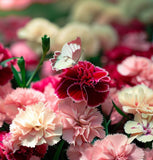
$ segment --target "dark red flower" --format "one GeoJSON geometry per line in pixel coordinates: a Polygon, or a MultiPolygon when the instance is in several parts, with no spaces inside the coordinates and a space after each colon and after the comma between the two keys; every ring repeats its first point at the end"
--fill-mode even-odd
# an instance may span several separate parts
{"type": "Polygon", "coordinates": [[[121,38],[126,34],[134,32],[141,32],[145,30],[145,25],[143,23],[136,19],[135,19],[130,22],[131,23],[125,24],[113,23],[112,25],[116,30],[117,31],[120,38],[121,38]]]}
{"type": "Polygon", "coordinates": [[[95,67],[94,65],[89,62],[85,61],[79,61],[78,64],[71,68],[69,68],[65,69],[61,75],[61,79],[58,84],[56,89],[55,92],[58,96],[58,97],[64,99],[62,98],[70,97],[75,101],[82,101],[82,100],[86,101],[88,106],[93,107],[97,106],[103,102],[106,98],[109,92],[109,87],[110,77],[108,76],[108,72],[103,69],[99,67],[95,67]]]}
{"type": "Polygon", "coordinates": [[[20,146],[20,149],[14,152],[9,148],[3,144],[3,138],[4,140],[6,135],[6,138],[9,133],[4,132],[0,132],[0,160],[22,160],[20,159],[25,160],[30,160],[32,156],[36,156],[42,158],[44,157],[47,151],[48,145],[45,144],[39,145],[34,148],[32,148],[24,146],[20,146]]]}
{"type": "Polygon", "coordinates": [[[132,49],[128,47],[119,45],[120,46],[117,46],[113,49],[109,51],[108,50],[105,54],[107,59],[107,63],[110,64],[116,64],[120,63],[125,59],[130,56],[134,55],[139,56],[150,58],[151,58],[151,57],[153,54],[153,45],[151,45],[149,49],[145,51],[132,49]]]}
{"type": "Polygon", "coordinates": [[[134,85],[131,81],[132,77],[124,76],[121,75],[117,70],[117,66],[116,64],[114,65],[110,65],[103,67],[109,72],[110,78],[111,76],[110,87],[114,87],[120,90],[121,89],[126,86],[134,86],[134,85]]]}
{"type": "MultiPolygon", "coordinates": [[[[4,85],[5,84],[11,79],[12,79],[13,75],[11,70],[10,65],[11,62],[7,62],[9,63],[6,63],[5,67],[1,65],[0,66],[0,78],[1,76],[0,81],[0,85],[4,85]]],[[[2,44],[0,44],[0,63],[10,58],[11,58],[11,56],[10,52],[6,49],[4,48],[2,44]]]]}

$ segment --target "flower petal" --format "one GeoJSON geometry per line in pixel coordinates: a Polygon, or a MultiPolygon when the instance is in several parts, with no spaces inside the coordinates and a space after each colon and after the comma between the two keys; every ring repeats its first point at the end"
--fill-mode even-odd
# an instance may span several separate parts
{"type": "Polygon", "coordinates": [[[75,101],[82,101],[83,99],[82,92],[81,88],[79,84],[72,84],[68,89],[68,93],[67,91],[68,96],[72,97],[75,101]]]}

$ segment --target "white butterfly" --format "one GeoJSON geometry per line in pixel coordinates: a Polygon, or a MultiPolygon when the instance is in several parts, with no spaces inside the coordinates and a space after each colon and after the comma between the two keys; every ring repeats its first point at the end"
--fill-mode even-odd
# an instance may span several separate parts
{"type": "Polygon", "coordinates": [[[51,60],[51,64],[53,69],[57,71],[63,69],[71,67],[77,63],[81,55],[81,40],[78,36],[76,39],[72,41],[65,44],[64,45],[61,52],[60,51],[56,51],[54,52],[54,56],[51,60]]]}

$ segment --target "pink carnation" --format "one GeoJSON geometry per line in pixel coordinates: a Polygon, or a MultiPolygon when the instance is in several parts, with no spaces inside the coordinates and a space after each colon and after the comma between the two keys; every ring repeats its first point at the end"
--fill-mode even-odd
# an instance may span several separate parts
{"type": "Polygon", "coordinates": [[[23,56],[24,59],[26,64],[26,68],[30,70],[35,68],[38,63],[39,59],[39,58],[38,54],[33,51],[25,42],[16,42],[18,43],[14,43],[11,47],[10,50],[13,56],[15,57],[19,57],[23,56]]]}
{"type": "Polygon", "coordinates": [[[95,66],[89,62],[85,61],[79,61],[78,64],[71,68],[69,68],[65,69],[61,75],[61,79],[56,89],[56,93],[58,96],[58,97],[63,99],[64,98],[69,97],[78,102],[83,100],[86,101],[88,106],[93,107],[97,106],[103,102],[106,98],[109,92],[109,87],[110,77],[108,76],[108,72],[101,68],[95,66]]]}
{"type": "Polygon", "coordinates": [[[53,112],[49,107],[45,106],[45,104],[41,103],[38,104],[30,105],[26,107],[25,111],[19,108],[19,112],[13,120],[11,125],[10,126],[10,141],[12,145],[12,149],[15,151],[20,147],[18,146],[34,147],[38,145],[44,144],[53,145],[60,141],[60,137],[62,134],[62,126],[61,122],[60,117],[53,112]]]}
{"type": "MultiPolygon", "coordinates": [[[[0,85],[4,85],[5,84],[10,80],[14,77],[13,76],[10,65],[10,62],[7,62],[4,68],[1,64],[0,67],[0,77],[1,75],[0,81],[0,85]]],[[[2,44],[0,44],[0,63],[12,57],[10,53],[7,49],[4,48],[2,44]]]]}
{"type": "MultiPolygon", "coordinates": [[[[16,41],[20,39],[18,37],[17,35],[18,29],[24,26],[30,19],[29,17],[17,16],[7,16],[9,17],[4,16],[6,17],[1,17],[0,20],[0,33],[2,36],[1,35],[2,41],[6,44],[11,44],[11,43],[16,41]]],[[[6,2],[8,1],[4,0],[2,0],[6,2]]]]}
{"type": "Polygon", "coordinates": [[[123,88],[124,87],[130,86],[134,86],[134,85],[131,81],[132,77],[128,76],[121,75],[117,70],[117,65],[107,65],[109,66],[105,66],[105,69],[108,71],[111,78],[110,87],[115,88],[117,88],[119,90],[123,88]]]}
{"type": "Polygon", "coordinates": [[[43,92],[44,92],[45,88],[48,84],[52,84],[51,85],[54,89],[55,87],[59,81],[59,78],[56,76],[51,76],[47,77],[37,82],[35,82],[31,83],[31,87],[36,90],[43,92]]]}
{"type": "Polygon", "coordinates": [[[96,141],[93,147],[88,150],[86,150],[84,154],[85,154],[87,158],[84,160],[142,160],[144,157],[144,151],[140,148],[137,147],[134,143],[132,144],[129,143],[127,136],[126,136],[122,134],[116,134],[112,135],[109,135],[104,139],[101,141],[100,140],[96,141]]]}
{"type": "Polygon", "coordinates": [[[10,140],[6,138],[10,137],[9,136],[9,133],[1,132],[0,135],[0,158],[2,158],[2,160],[19,160],[23,159],[28,160],[35,160],[31,158],[35,157],[34,156],[40,159],[37,160],[39,160],[44,157],[45,153],[46,153],[47,149],[48,146],[45,144],[40,145],[35,147],[36,148],[33,148],[22,146],[15,152],[8,147],[10,146],[5,145],[5,141],[10,140]]]}
{"type": "Polygon", "coordinates": [[[101,105],[103,113],[105,113],[107,115],[111,115],[110,117],[111,123],[112,125],[117,123],[124,117],[120,115],[113,106],[112,100],[121,110],[122,108],[122,107],[118,99],[118,90],[115,88],[110,88],[110,91],[108,96],[104,103],[102,103],[102,107],[101,105]]]}
{"type": "Polygon", "coordinates": [[[13,89],[10,82],[6,83],[5,85],[1,86],[0,87],[0,98],[5,98],[7,94],[11,93],[13,90],[13,89]]]}
{"type": "Polygon", "coordinates": [[[133,56],[126,58],[122,63],[117,66],[117,69],[120,74],[124,76],[131,77],[132,77],[131,82],[136,85],[137,84],[144,84],[149,87],[152,88],[153,88],[153,62],[149,59],[142,57],[136,56],[133,56]]]}
{"type": "Polygon", "coordinates": [[[13,119],[18,112],[19,107],[20,108],[25,109],[27,105],[30,105],[35,104],[41,102],[45,103],[46,101],[45,95],[42,93],[33,89],[19,88],[16,89],[6,96],[5,101],[4,99],[5,110],[4,110],[8,117],[10,117],[10,119],[13,119]]]}
{"type": "Polygon", "coordinates": [[[147,36],[145,32],[142,32],[138,33],[130,33],[124,36],[122,42],[121,40],[121,45],[124,46],[129,47],[131,49],[141,51],[145,51],[149,50],[149,49],[151,45],[151,43],[147,41],[147,36]]]}
{"type": "Polygon", "coordinates": [[[150,149],[148,148],[144,150],[145,156],[145,158],[143,159],[148,160],[153,160],[153,149],[150,149]]]}
{"type": "Polygon", "coordinates": [[[67,151],[67,155],[69,160],[87,160],[82,158],[86,157],[87,156],[83,154],[86,152],[84,151],[91,148],[92,146],[92,145],[88,143],[85,143],[80,146],[77,145],[73,146],[75,145],[70,145],[67,151]]]}
{"type": "Polygon", "coordinates": [[[82,145],[82,143],[87,142],[89,142],[90,143],[96,136],[100,138],[103,138],[105,135],[105,133],[101,124],[103,120],[103,119],[102,115],[98,112],[96,108],[87,107],[85,102],[83,101],[78,103],[74,103],[70,98],[66,98],[66,99],[60,101],[59,104],[59,109],[60,113],[59,113],[62,119],[63,127],[63,139],[72,144],[82,145]]]}
{"type": "Polygon", "coordinates": [[[42,66],[41,69],[41,78],[43,78],[47,77],[51,75],[55,75],[57,73],[54,69],[53,71],[52,68],[50,61],[44,61],[42,66]]]}

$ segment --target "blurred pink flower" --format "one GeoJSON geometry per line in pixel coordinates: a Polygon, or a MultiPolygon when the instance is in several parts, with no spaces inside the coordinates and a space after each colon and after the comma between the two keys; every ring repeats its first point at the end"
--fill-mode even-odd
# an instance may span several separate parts
{"type": "Polygon", "coordinates": [[[20,108],[25,109],[27,105],[30,105],[35,104],[40,102],[45,103],[46,103],[46,99],[44,94],[40,92],[33,89],[19,88],[18,88],[14,90],[9,94],[5,97],[4,102],[4,111],[8,117],[12,120],[16,115],[18,113],[18,109],[20,108]]]}
{"type": "Polygon", "coordinates": [[[38,104],[30,105],[26,107],[25,112],[23,109],[19,109],[19,112],[13,120],[11,125],[10,126],[10,136],[11,134],[10,142],[11,140],[13,150],[17,150],[19,146],[34,147],[37,145],[46,144],[51,145],[51,146],[55,144],[60,141],[60,137],[62,134],[62,126],[61,122],[60,117],[53,112],[50,108],[46,107],[44,103],[40,103],[38,104]]]}
{"type": "Polygon", "coordinates": [[[12,56],[17,57],[21,57],[22,55],[25,61],[26,67],[26,69],[31,70],[33,70],[35,68],[39,61],[39,57],[38,54],[33,51],[26,43],[27,42],[17,42],[13,44],[10,48],[10,50],[12,54],[12,56]]]}
{"type": "Polygon", "coordinates": [[[52,70],[51,62],[49,61],[44,61],[44,62],[41,69],[41,78],[44,78],[49,76],[54,75],[57,73],[55,70],[52,70]]]}
{"type": "Polygon", "coordinates": [[[0,3],[0,9],[3,10],[19,9],[22,9],[28,6],[31,2],[31,0],[21,0],[23,1],[19,0],[1,0],[0,3]]]}
{"type": "Polygon", "coordinates": [[[151,88],[153,88],[153,62],[149,59],[144,57],[136,56],[133,56],[126,58],[122,63],[117,66],[117,69],[118,71],[121,75],[129,77],[129,76],[133,78],[131,80],[135,85],[140,84],[144,84],[151,88]]]}
{"type": "Polygon", "coordinates": [[[67,155],[69,160],[87,160],[85,159],[84,158],[84,154],[85,150],[86,150],[92,147],[93,146],[89,143],[84,143],[80,146],[77,145],[73,146],[75,145],[70,145],[67,151],[67,155]]]}
{"type": "Polygon", "coordinates": [[[5,44],[11,44],[11,43],[16,41],[19,40],[18,35],[17,37],[17,33],[19,29],[19,28],[23,27],[30,19],[30,17],[18,16],[6,16],[8,17],[4,16],[6,17],[0,17],[0,34],[2,35],[1,38],[3,39],[1,39],[4,43],[5,44]]]}
{"type": "Polygon", "coordinates": [[[4,98],[3,99],[7,96],[6,95],[11,93],[14,89],[12,87],[10,82],[6,83],[5,85],[1,86],[0,87],[0,98],[4,98]]]}
{"type": "Polygon", "coordinates": [[[141,51],[145,51],[149,50],[149,49],[151,45],[151,43],[147,41],[147,36],[145,32],[137,32],[135,33],[130,33],[124,36],[121,42],[121,45],[124,46],[129,47],[131,49],[141,51]]]}
{"type": "Polygon", "coordinates": [[[54,0],[0,0],[0,9],[3,10],[19,10],[24,9],[30,5],[30,4],[35,3],[49,3],[53,1],[54,0]]]}
{"type": "Polygon", "coordinates": [[[132,144],[129,143],[127,136],[126,136],[122,134],[115,134],[113,135],[109,135],[102,140],[97,140],[93,146],[93,147],[87,150],[86,150],[84,154],[86,154],[87,159],[84,160],[143,160],[144,156],[144,151],[140,148],[137,147],[134,143],[132,144]]]}
{"type": "Polygon", "coordinates": [[[63,139],[67,141],[68,143],[76,145],[82,145],[82,143],[87,142],[89,142],[90,143],[96,136],[100,138],[103,138],[105,135],[104,129],[101,125],[103,119],[102,115],[98,112],[96,108],[87,107],[86,104],[87,103],[83,101],[78,103],[74,103],[71,99],[72,98],[65,98],[65,99],[60,101],[59,104],[59,115],[61,116],[63,125],[63,139]]]}
{"type": "Polygon", "coordinates": [[[145,155],[144,160],[153,160],[153,149],[150,149],[148,148],[144,150],[145,155]]]}
{"type": "Polygon", "coordinates": [[[52,84],[51,85],[54,89],[59,81],[59,77],[57,76],[50,76],[48,77],[47,77],[43,79],[42,79],[39,81],[31,83],[31,86],[32,88],[41,92],[44,92],[45,88],[48,84],[52,84]]]}
{"type": "Polygon", "coordinates": [[[82,101],[86,101],[88,106],[93,107],[95,107],[99,105],[103,102],[104,102],[109,92],[109,88],[110,76],[109,78],[108,73],[106,70],[99,67],[94,66],[93,64],[87,61],[79,61],[76,65],[70,68],[65,69],[61,75],[60,74],[61,79],[58,84],[55,92],[58,96],[58,97],[62,99],[68,97],[72,98],[73,100],[77,102],[82,101]]]}

